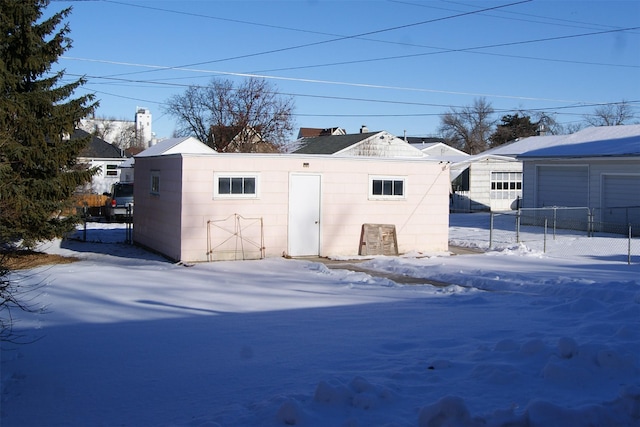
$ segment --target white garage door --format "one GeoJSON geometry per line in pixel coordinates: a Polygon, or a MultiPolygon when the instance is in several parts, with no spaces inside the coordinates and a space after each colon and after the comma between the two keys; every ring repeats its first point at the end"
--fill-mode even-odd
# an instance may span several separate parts
{"type": "Polygon", "coordinates": [[[584,207],[588,206],[588,166],[539,166],[537,170],[536,207],[564,206],[565,207],[584,207]]]}
{"type": "Polygon", "coordinates": [[[602,194],[603,221],[608,222],[624,224],[633,223],[639,220],[636,217],[640,211],[640,175],[603,175],[602,194]]]}

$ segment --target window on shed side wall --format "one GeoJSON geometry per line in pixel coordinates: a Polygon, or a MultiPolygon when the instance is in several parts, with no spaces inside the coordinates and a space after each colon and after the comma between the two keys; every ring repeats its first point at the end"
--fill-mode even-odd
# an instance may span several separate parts
{"type": "Polygon", "coordinates": [[[392,200],[405,199],[405,195],[406,177],[392,176],[369,176],[369,199],[378,200],[392,200]]]}
{"type": "Polygon", "coordinates": [[[155,195],[159,195],[160,191],[160,171],[158,170],[153,170],[151,171],[150,180],[150,193],[155,195]]]}
{"type": "Polygon", "coordinates": [[[259,176],[255,173],[214,173],[214,198],[258,198],[258,190],[259,176]]]}

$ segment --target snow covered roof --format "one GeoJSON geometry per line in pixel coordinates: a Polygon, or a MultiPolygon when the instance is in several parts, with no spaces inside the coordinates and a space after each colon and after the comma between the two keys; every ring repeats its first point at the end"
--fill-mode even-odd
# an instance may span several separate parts
{"type": "Polygon", "coordinates": [[[451,168],[452,170],[457,169],[463,169],[474,163],[485,160],[492,160],[508,162],[514,162],[518,161],[513,157],[509,156],[505,156],[495,155],[482,153],[473,156],[463,157],[459,158],[459,160],[452,163],[451,168]]]}
{"type": "Polygon", "coordinates": [[[533,149],[521,154],[518,158],[578,157],[626,157],[631,156],[636,157],[640,156],[640,125],[590,127],[576,133],[566,136],[554,145],[533,149]]]}
{"type": "Polygon", "coordinates": [[[547,135],[545,136],[536,136],[528,137],[516,140],[485,151],[481,154],[488,154],[514,157],[521,154],[534,149],[542,148],[556,145],[568,135],[547,135]]]}
{"type": "Polygon", "coordinates": [[[118,167],[122,169],[123,168],[133,168],[134,166],[135,161],[133,157],[130,157],[119,165],[118,167]]]}
{"type": "MultiPolygon", "coordinates": [[[[565,135],[534,136],[521,139],[486,151],[480,154],[488,154],[505,156],[522,157],[526,152],[528,157],[531,152],[536,151],[545,150],[552,147],[566,147],[563,149],[557,148],[552,151],[550,155],[559,155],[567,150],[570,150],[575,154],[581,150],[587,150],[586,148],[578,146],[584,143],[598,141],[608,141],[625,139],[629,137],[640,137],[640,125],[621,125],[616,126],[589,127],[572,134],[565,135]],[[569,149],[568,146],[574,146],[569,149]]],[[[628,151],[617,143],[613,145],[620,151],[628,151]]],[[[621,153],[610,153],[608,155],[619,154],[621,153]]],[[[591,153],[591,155],[598,155],[598,153],[591,153]]],[[[615,148],[608,151],[615,151],[615,148]]]]}
{"type": "Polygon", "coordinates": [[[183,137],[181,138],[172,138],[161,141],[138,154],[134,157],[147,157],[172,154],[205,154],[216,153],[215,150],[193,137],[183,137]]]}

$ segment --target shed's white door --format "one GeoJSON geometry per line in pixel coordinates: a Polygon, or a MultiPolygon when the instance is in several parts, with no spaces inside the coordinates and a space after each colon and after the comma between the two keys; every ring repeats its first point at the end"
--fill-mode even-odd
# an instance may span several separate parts
{"type": "Polygon", "coordinates": [[[289,185],[289,220],[288,235],[289,255],[294,256],[315,256],[319,255],[320,245],[320,215],[321,179],[320,175],[302,174],[291,174],[289,185]]]}

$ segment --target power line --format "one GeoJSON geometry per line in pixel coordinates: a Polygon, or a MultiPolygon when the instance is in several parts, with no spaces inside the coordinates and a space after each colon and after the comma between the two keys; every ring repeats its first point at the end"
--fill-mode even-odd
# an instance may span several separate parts
{"type": "Polygon", "coordinates": [[[485,49],[523,44],[551,41],[563,39],[599,35],[607,33],[631,30],[640,28],[640,27],[629,28],[619,29],[565,36],[560,36],[549,38],[496,44],[466,48],[456,49],[439,48],[433,47],[433,49],[440,49],[442,51],[422,53],[373,58],[369,59],[345,61],[330,63],[291,67],[278,68],[258,71],[263,72],[289,71],[293,70],[315,68],[362,63],[403,59],[459,52],[513,58],[528,59],[533,60],[574,64],[616,67],[627,68],[640,68],[640,65],[612,64],[570,60],[530,57],[519,55],[511,55],[486,52],[475,52],[475,50],[485,49]]]}
{"type": "MultiPolygon", "coordinates": [[[[439,104],[415,102],[377,99],[333,96],[295,93],[279,92],[280,95],[296,97],[302,97],[337,100],[343,101],[390,104],[419,107],[432,107],[456,109],[465,107],[448,104],[439,104]]],[[[336,117],[411,117],[434,116],[442,115],[442,113],[414,113],[410,114],[295,114],[299,116],[336,117]]],[[[563,110],[579,108],[590,108],[594,107],[620,104],[622,102],[601,103],[603,102],[586,102],[572,101],[571,105],[537,108],[530,108],[526,111],[546,111],[563,110]]],[[[132,97],[123,96],[101,91],[94,91],[97,93],[103,93],[111,96],[140,101],[149,102],[162,105],[166,102],[144,100],[132,97]]],[[[502,109],[494,109],[496,114],[510,112],[514,110],[513,108],[504,108],[502,109]]],[[[640,100],[624,101],[628,105],[640,104],[640,100]]],[[[125,79],[108,78],[108,79],[134,83],[137,81],[125,79]]],[[[170,86],[187,86],[178,84],[166,84],[170,86]]],[[[572,113],[561,113],[564,114],[574,114],[572,113]]]]}
{"type": "MultiPolygon", "coordinates": [[[[511,21],[516,20],[531,23],[560,26],[562,27],[585,28],[592,28],[596,27],[603,28],[621,28],[614,26],[597,23],[585,22],[531,14],[506,10],[502,13],[513,15],[517,15],[535,18],[544,20],[540,21],[535,20],[509,17],[484,13],[482,15],[493,17],[501,19],[506,19],[511,21]],[[556,21],[559,23],[548,22],[550,21],[556,21]]],[[[395,0],[387,0],[388,2],[426,8],[457,12],[457,10],[407,1],[395,0]]],[[[439,0],[443,2],[466,7],[477,7],[476,5],[467,3],[444,0],[439,0]]]]}
{"type": "MultiPolygon", "coordinates": [[[[262,78],[265,79],[309,83],[322,84],[377,89],[395,90],[415,92],[434,93],[439,93],[457,95],[474,96],[523,100],[534,101],[565,102],[577,102],[579,101],[531,97],[476,93],[471,92],[451,91],[395,86],[359,83],[344,82],[314,79],[278,76],[250,73],[232,72],[217,70],[203,70],[184,68],[179,70],[186,71],[229,76],[262,78]]],[[[136,66],[141,66],[155,68],[162,68],[164,67],[141,64],[125,63],[116,61],[98,60],[68,57],[63,57],[60,59],[69,59],[110,64],[136,66]]],[[[113,77],[90,76],[91,78],[108,79],[126,82],[149,83],[153,81],[121,79],[113,77]]]]}
{"type": "MultiPolygon", "coordinates": [[[[400,25],[366,32],[353,35],[344,36],[340,36],[327,40],[286,47],[232,57],[220,59],[205,61],[173,67],[168,67],[168,69],[198,66],[215,63],[224,62],[232,60],[243,59],[270,54],[283,52],[346,40],[355,39],[377,34],[428,24],[475,14],[485,11],[495,10],[520,4],[531,2],[533,0],[522,0],[503,5],[486,8],[470,12],[461,13],[454,15],[422,21],[414,23],[400,25]]],[[[121,3],[111,0],[102,0],[106,2],[121,3]]],[[[149,70],[143,72],[152,72],[157,70],[149,70]]],[[[127,74],[111,75],[114,76],[119,76],[127,74]]]]}
{"type": "MultiPolygon", "coordinates": [[[[599,63],[584,61],[578,61],[500,54],[485,52],[472,52],[476,50],[513,45],[555,40],[563,38],[580,37],[606,33],[607,31],[544,39],[499,44],[460,49],[454,49],[365,38],[364,36],[427,23],[473,14],[484,14],[488,11],[500,9],[523,2],[514,3],[462,13],[455,15],[417,23],[398,26],[350,36],[345,36],[329,33],[242,20],[194,13],[145,5],[138,5],[112,0],[73,0],[77,1],[98,1],[126,6],[210,19],[247,25],[328,36],[337,38],[319,42],[256,53],[228,58],[190,64],[177,67],[186,67],[243,58],[294,49],[353,38],[378,42],[433,49],[438,49],[440,52],[434,52],[357,60],[264,70],[258,72],[288,71],[299,69],[305,69],[370,62],[392,60],[455,52],[471,53],[552,62],[628,68],[640,68],[640,66],[621,64],[599,63]]],[[[612,28],[611,32],[622,31],[631,31],[639,27],[621,28],[561,19],[544,17],[505,10],[504,13],[514,14],[554,20],[568,23],[612,28]]],[[[452,9],[442,8],[398,0],[386,0],[394,3],[405,4],[443,10],[452,11],[452,9]]],[[[110,76],[119,76],[153,72],[158,70],[153,70],[115,74],[110,76]]],[[[471,7],[471,5],[455,2],[448,2],[471,7]]],[[[528,23],[537,21],[523,20],[528,23]]],[[[496,15],[488,15],[502,18],[496,15]]]]}

